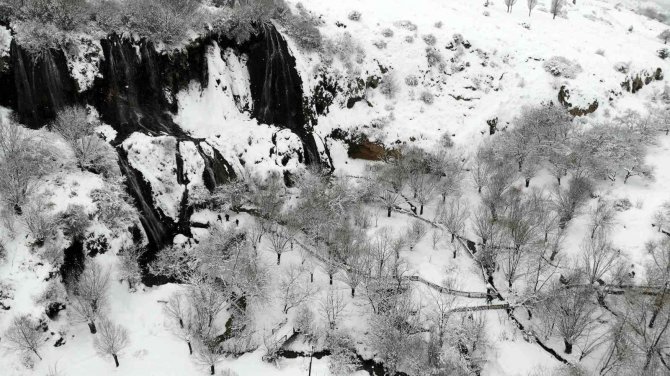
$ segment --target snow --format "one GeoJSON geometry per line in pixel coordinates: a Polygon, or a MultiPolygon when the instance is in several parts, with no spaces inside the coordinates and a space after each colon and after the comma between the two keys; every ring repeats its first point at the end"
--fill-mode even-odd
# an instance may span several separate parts
{"type": "Polygon", "coordinates": [[[670,157],[670,138],[663,136],[659,138],[658,144],[649,150],[647,160],[654,168],[655,178],[652,182],[647,182],[640,179],[630,179],[627,184],[616,182],[607,187],[605,193],[608,197],[617,198],[628,198],[634,206],[630,210],[618,213],[612,239],[631,261],[637,265],[643,264],[647,256],[644,244],[647,240],[656,239],[660,236],[656,228],[652,227],[654,213],[665,202],[669,199],[667,195],[670,188],[670,169],[667,162],[670,157]]]}
{"type": "Polygon", "coordinates": [[[3,26],[0,26],[0,57],[3,57],[8,56],[12,39],[11,33],[9,29],[3,26]]]}
{"type": "MultiPolygon", "coordinates": [[[[615,7],[615,2],[581,0],[577,6],[568,3],[565,16],[552,21],[547,2],[537,7],[529,19],[524,3],[517,4],[512,14],[507,14],[502,3],[485,8],[478,2],[443,2],[423,0],[390,4],[377,0],[327,2],[307,0],[304,5],[324,18],[322,33],[332,39],[348,32],[365,47],[366,58],[356,69],[363,73],[380,75],[377,64],[390,67],[400,87],[399,93],[392,100],[369,88],[366,94],[372,108],[361,101],[351,109],[346,108],[342,97],[332,105],[328,114],[319,118],[314,132],[327,140],[337,175],[362,175],[369,163],[347,158],[346,144],[326,137],[336,128],[365,132],[371,138],[392,147],[397,141],[431,148],[442,133],[449,133],[458,147],[471,152],[488,134],[487,120],[498,117],[498,129],[507,127],[523,106],[557,101],[558,91],[564,84],[570,91],[570,104],[585,109],[596,99],[599,105],[598,111],[577,122],[606,121],[629,109],[645,112],[650,99],[658,95],[667,81],[653,82],[634,95],[622,90],[620,84],[629,75],[660,68],[668,72],[668,61],[657,58],[656,51],[664,45],[655,37],[668,26],[639,16],[625,7],[615,7]],[[554,77],[543,68],[544,61],[554,56],[563,56],[578,63],[583,70],[573,79],[554,77]],[[435,34],[438,49],[447,63],[444,73],[428,67],[422,35],[435,34]],[[472,45],[451,50],[444,47],[459,33],[472,45]],[[426,105],[417,98],[425,89],[437,96],[434,104],[426,105]],[[372,129],[369,125],[381,116],[389,120],[381,131],[372,129]],[[403,81],[407,75],[419,76],[419,87],[407,87],[403,81]],[[347,14],[354,9],[362,12],[362,21],[354,22],[347,19],[347,14]],[[613,66],[623,61],[631,67],[628,74],[617,72],[613,66]],[[395,31],[392,38],[384,38],[380,32],[387,27],[395,31]],[[416,32],[403,27],[402,19],[417,25],[416,32]],[[380,50],[372,44],[382,38],[388,45],[380,50]],[[414,37],[413,43],[405,42],[406,35],[414,37]],[[434,26],[436,21],[444,21],[441,29],[434,26]],[[346,24],[346,28],[336,27],[336,21],[346,24]]],[[[636,281],[641,281],[641,266],[647,260],[643,243],[658,236],[651,226],[653,213],[667,198],[668,169],[667,165],[669,140],[661,136],[658,146],[651,147],[647,161],[655,167],[656,179],[650,183],[637,179],[627,182],[599,183],[599,193],[606,199],[629,198],[634,207],[617,215],[612,240],[622,251],[637,273],[636,281]]],[[[433,251],[429,233],[411,254],[405,254],[410,263],[410,271],[438,285],[447,275],[458,276],[459,289],[484,292],[485,288],[478,273],[466,257],[450,258],[451,245],[443,239],[433,251]]],[[[560,364],[536,345],[521,340],[507,338],[500,333],[517,331],[508,324],[498,327],[492,325],[489,335],[495,345],[483,374],[499,376],[525,375],[544,366],[547,372],[560,364]]],[[[573,259],[579,257],[581,241],[587,234],[587,219],[585,213],[569,223],[564,253],[573,259]]],[[[314,54],[298,55],[298,66],[309,87],[314,85],[312,70],[319,60],[314,54]]],[[[344,68],[336,62],[323,68],[343,86],[347,83],[344,68]]],[[[382,213],[379,224],[399,230],[405,225],[406,217],[386,221],[382,213]]],[[[533,186],[551,187],[554,178],[542,173],[533,179],[533,186]]],[[[466,195],[471,200],[478,200],[470,187],[466,195]]],[[[425,218],[431,218],[434,209],[429,204],[425,218]]],[[[459,306],[480,303],[469,301],[457,301],[459,306]]],[[[588,203],[586,211],[597,203],[594,198],[588,203]]],[[[486,314],[490,325],[496,313],[486,314]]],[[[562,344],[551,342],[551,346],[559,350],[562,344]]]]}
{"type": "MultiPolygon", "coordinates": [[[[453,134],[456,146],[468,152],[474,150],[488,135],[487,120],[497,117],[500,130],[510,125],[523,106],[557,101],[558,90],[564,85],[570,90],[570,103],[583,109],[597,99],[600,108],[578,122],[606,121],[628,109],[646,111],[648,102],[662,90],[667,81],[653,82],[634,94],[622,91],[620,84],[628,76],[613,69],[620,61],[630,65],[630,74],[662,68],[667,77],[670,67],[655,54],[664,45],[656,37],[667,26],[633,13],[634,3],[617,6],[615,1],[579,0],[577,7],[567,3],[565,14],[552,20],[546,0],[529,17],[522,1],[508,15],[500,1],[485,9],[482,1],[417,0],[391,3],[383,0],[341,0],[336,2],[302,0],[306,8],[324,16],[323,35],[335,39],[349,32],[365,51],[365,57],[353,67],[360,75],[384,75],[378,65],[391,68],[400,89],[393,99],[372,88],[364,92],[372,107],[360,102],[349,110],[341,95],[314,127],[318,145],[328,144],[337,176],[362,176],[373,162],[348,159],[346,143],[328,137],[334,128],[366,132],[371,139],[389,146],[407,142],[432,149],[441,133],[453,134]],[[542,66],[553,55],[576,61],[583,70],[573,78],[553,77],[542,66]],[[428,67],[424,35],[433,34],[445,62],[444,70],[428,67]],[[418,97],[424,90],[436,95],[433,105],[424,104],[418,97]],[[404,77],[415,74],[419,79],[418,87],[407,87],[404,77]],[[363,14],[360,22],[349,21],[346,14],[355,9],[363,14]],[[454,43],[454,34],[460,34],[471,46],[454,43]],[[389,39],[380,34],[386,27],[395,31],[389,39]],[[379,39],[387,42],[384,50],[373,46],[379,39]],[[418,29],[409,30],[402,21],[411,21],[418,29]],[[377,120],[384,119],[382,128],[370,127],[377,120]],[[336,27],[336,21],[342,22],[347,28],[336,27]]],[[[108,317],[129,329],[131,344],[120,356],[121,367],[115,370],[111,359],[98,356],[91,345],[92,338],[85,324],[74,324],[66,316],[49,323],[52,334],[43,349],[45,358],[31,370],[21,366],[18,355],[0,345],[0,366],[3,376],[42,374],[55,363],[64,374],[172,375],[187,376],[204,374],[208,371],[189,358],[185,344],[170,332],[172,325],[162,311],[163,301],[181,286],[170,284],[131,292],[115,279],[110,292],[112,304],[108,317]],[[62,330],[67,343],[61,347],[52,347],[62,330]]],[[[173,120],[194,138],[206,140],[198,145],[211,157],[215,147],[241,176],[302,168],[297,159],[303,145],[294,133],[250,119],[251,101],[246,57],[214,43],[207,48],[208,80],[206,88],[195,82],[177,95],[179,108],[173,120]]],[[[133,133],[122,145],[132,167],[139,171],[152,189],[154,204],[169,218],[177,219],[184,191],[203,189],[202,173],[205,166],[194,141],[133,133]],[[183,159],[187,186],[177,184],[177,149],[183,159]]],[[[666,200],[670,185],[670,138],[660,134],[658,144],[650,148],[647,161],[656,168],[653,182],[634,177],[627,182],[598,182],[598,192],[605,199],[629,198],[634,207],[617,214],[612,239],[642,279],[641,267],[647,260],[644,243],[659,236],[651,224],[654,211],[666,200]]],[[[45,309],[33,300],[45,289],[50,268],[25,243],[26,230],[19,224],[17,234],[0,233],[9,255],[0,265],[0,280],[12,287],[11,311],[0,311],[0,333],[16,313],[30,313],[39,317],[45,309]]],[[[533,343],[526,342],[503,312],[487,312],[487,334],[492,344],[483,376],[524,376],[541,368],[548,372],[559,363],[533,343]]],[[[456,289],[477,292],[487,291],[479,271],[460,248],[455,259],[451,256],[455,246],[443,237],[433,249],[430,231],[414,249],[401,252],[409,263],[408,275],[416,275],[440,286],[447,278],[456,277],[456,289]]],[[[63,176],[46,177],[42,190],[51,194],[55,214],[75,202],[92,211],[90,191],[104,183],[99,177],[79,171],[70,171],[63,176]]],[[[283,360],[277,365],[264,363],[262,344],[257,351],[216,364],[219,370],[229,368],[242,375],[305,375],[308,359],[283,360]]],[[[304,53],[289,39],[290,50],[296,58],[306,96],[313,90],[318,66],[345,85],[349,71],[338,59],[328,65],[313,53],[304,53]]],[[[365,298],[350,298],[348,287],[337,276],[333,288],[346,296],[347,307],[341,327],[351,333],[362,353],[375,356],[366,345],[365,298]]],[[[97,73],[97,61],[82,58],[100,46],[94,43],[78,50],[75,58],[67,61],[81,91],[89,88],[97,73]]],[[[282,325],[282,333],[290,331],[295,310],[284,316],[277,298],[253,313],[260,329],[282,325]]],[[[587,234],[587,219],[584,212],[568,224],[564,255],[575,260],[580,254],[580,243],[587,234]]],[[[368,235],[386,227],[398,235],[415,219],[395,211],[390,219],[380,208],[369,208],[374,224],[368,235]]],[[[276,266],[276,257],[264,242],[259,251],[276,282],[287,266],[302,263],[298,251],[285,253],[281,266],[276,266]]],[[[229,224],[217,223],[218,212],[200,209],[190,218],[193,222],[232,226],[237,218],[243,226],[253,220],[245,214],[233,215],[229,224]]],[[[322,291],[308,304],[316,309],[320,297],[329,289],[327,273],[317,267],[314,280],[322,291]]],[[[111,251],[94,259],[118,272],[117,242],[111,251]]],[[[544,171],[532,180],[533,187],[551,187],[554,179],[544,171]]],[[[328,376],[327,357],[314,361],[312,375],[328,376]]],[[[0,26],[0,56],[7,51],[10,34],[0,26]]],[[[438,202],[427,204],[423,218],[433,219],[438,202]]],[[[116,133],[106,124],[97,129],[110,141],[116,133]]],[[[478,199],[475,190],[466,183],[465,197],[472,202],[478,199]]],[[[458,298],[457,306],[482,304],[481,300],[458,298]]],[[[197,241],[207,238],[209,231],[197,228],[192,230],[197,241]]],[[[428,297],[428,286],[416,286],[424,304],[428,297]]],[[[547,344],[560,350],[554,338],[547,344]]],[[[586,208],[594,206],[597,199],[590,199],[586,208]]],[[[501,291],[512,300],[513,291],[501,291]]]]}
{"type": "Polygon", "coordinates": [[[175,220],[179,217],[180,204],[183,196],[184,187],[177,182],[176,139],[170,136],[151,137],[138,132],[135,132],[124,141],[122,145],[128,154],[128,161],[133,168],[140,172],[145,181],[150,184],[154,200],[154,205],[158,208],[167,216],[175,220]]]}
{"type": "MultiPolygon", "coordinates": [[[[222,90],[230,90],[236,106],[240,112],[245,111],[251,111],[253,108],[249,82],[250,82],[249,73],[246,65],[248,58],[246,55],[239,55],[228,47],[222,54],[222,60],[226,65],[227,70],[222,67],[217,67],[215,62],[212,67],[215,70],[227,71],[228,75],[221,77],[227,80],[222,82],[224,86],[222,90]]],[[[219,47],[215,45],[215,50],[219,47]]]]}
{"type": "Polygon", "coordinates": [[[298,167],[297,152],[302,152],[302,145],[299,139],[289,132],[270,125],[260,124],[249,116],[252,107],[249,78],[246,66],[247,56],[239,56],[230,49],[222,51],[214,41],[207,51],[208,73],[208,83],[204,89],[198,82],[192,82],[188,88],[177,94],[179,110],[173,121],[194,137],[205,138],[210,147],[215,147],[228,162],[232,164],[238,173],[245,169],[254,174],[298,167]],[[285,155],[289,159],[284,167],[282,159],[285,155]],[[275,136],[277,145],[272,141],[275,136]]]}
{"type": "Polygon", "coordinates": [[[290,170],[294,170],[300,167],[298,152],[302,152],[301,141],[298,136],[289,130],[285,129],[277,132],[275,134],[276,145],[274,149],[274,162],[276,166],[284,166],[290,170]]]}
{"type": "Polygon", "coordinates": [[[91,88],[96,77],[100,77],[99,68],[100,60],[102,57],[102,48],[99,41],[91,38],[85,35],[81,35],[75,39],[77,43],[73,43],[75,50],[73,54],[68,57],[67,62],[71,77],[73,77],[78,86],[79,92],[83,92],[91,88]]]}
{"type": "MultiPolygon", "coordinates": [[[[519,376],[524,376],[528,375],[532,372],[541,369],[548,371],[560,364],[543,351],[536,345],[526,342],[521,339],[513,341],[506,341],[504,346],[500,346],[493,352],[494,356],[486,366],[484,374],[496,375],[519,376]]],[[[491,318],[489,314],[489,322],[491,318]]]]}
{"type": "Polygon", "coordinates": [[[335,169],[335,173],[347,176],[364,176],[368,165],[366,161],[354,159],[349,159],[347,155],[347,146],[342,141],[329,139],[328,141],[328,145],[335,169]]]}
{"type": "MultiPolygon", "coordinates": [[[[655,56],[662,43],[655,37],[666,27],[626,10],[616,10],[611,3],[583,0],[578,7],[567,4],[567,18],[551,19],[551,15],[538,6],[529,19],[524,3],[517,4],[512,14],[506,14],[503,6],[496,4],[487,8],[471,2],[440,2],[424,0],[394,4],[374,0],[363,2],[344,0],[340,2],[304,1],[305,7],[323,16],[325,24],[321,31],[332,39],[346,31],[364,45],[367,57],[358,69],[362,72],[378,73],[377,64],[391,67],[401,88],[395,99],[389,100],[374,90],[367,92],[373,108],[360,103],[348,110],[342,103],[331,106],[330,114],[319,119],[316,132],[325,138],[333,128],[352,129],[371,122],[375,118],[392,114],[394,119],[384,130],[386,144],[415,138],[423,145],[442,132],[454,133],[456,144],[476,145],[487,130],[486,120],[498,117],[502,126],[511,121],[522,106],[557,100],[558,88],[565,84],[571,91],[570,103],[582,107],[597,99],[601,109],[592,117],[599,118],[608,109],[615,111],[621,98],[633,97],[629,92],[609,100],[612,92],[620,92],[625,75],[614,70],[614,64],[621,61],[629,62],[633,73],[658,67],[668,70],[667,62],[655,56]],[[583,70],[575,79],[554,78],[542,68],[543,61],[553,56],[563,56],[580,64],[583,70]],[[445,74],[429,68],[425,56],[426,45],[420,37],[429,34],[435,35],[438,49],[447,63],[445,74]],[[454,34],[460,34],[473,46],[452,51],[444,47],[453,40],[454,34]],[[418,100],[418,95],[426,89],[436,96],[435,104],[429,106],[418,100]],[[411,74],[420,77],[420,86],[411,89],[404,84],[404,78],[411,74]],[[363,14],[359,23],[348,20],[346,16],[354,8],[363,14]],[[400,20],[409,20],[417,26],[417,31],[411,31],[398,25],[400,20]],[[371,44],[382,37],[388,45],[385,49],[378,49],[371,44]],[[392,38],[383,38],[380,31],[389,27],[395,32],[392,38]],[[611,23],[589,19],[593,14],[611,23]],[[405,42],[405,36],[414,36],[414,43],[405,42]],[[334,21],[345,23],[346,29],[338,28],[334,21]],[[433,24],[443,20],[443,26],[438,29],[433,24]],[[595,53],[597,49],[604,49],[604,57],[595,53]],[[530,24],[530,30],[521,27],[524,22],[530,24]],[[635,28],[631,34],[627,30],[631,24],[635,28]],[[478,98],[466,101],[453,98],[478,98]]],[[[306,61],[316,59],[310,56],[299,59],[298,66],[307,65],[306,61]]],[[[301,77],[312,77],[311,70],[305,70],[301,77]]],[[[658,82],[651,87],[659,88],[658,82]]],[[[647,93],[654,89],[644,88],[647,93]]]]}
{"type": "Polygon", "coordinates": [[[204,189],[203,174],[205,167],[204,161],[198,152],[197,146],[191,141],[179,142],[179,150],[184,164],[183,166],[185,177],[188,180],[187,189],[191,190],[195,188],[204,189]]]}
{"type": "Polygon", "coordinates": [[[101,124],[95,128],[95,131],[102,136],[105,141],[109,142],[113,141],[116,137],[118,132],[109,125],[107,124],[101,124]]]}
{"type": "MultiPolygon", "coordinates": [[[[58,348],[52,346],[58,335],[51,336],[47,345],[43,347],[44,361],[39,362],[33,370],[27,370],[17,362],[12,366],[4,367],[3,376],[20,376],[37,373],[45,373],[50,366],[57,365],[58,370],[65,374],[96,374],[133,376],[146,375],[168,375],[173,376],[198,375],[208,373],[208,367],[200,366],[189,357],[186,344],[174,336],[170,330],[171,325],[163,313],[163,301],[179,286],[167,285],[130,294],[125,284],[112,282],[109,297],[113,304],[109,317],[129,330],[130,344],[119,356],[120,367],[115,370],[112,358],[98,356],[92,345],[93,337],[85,324],[69,325],[64,318],[55,323],[51,322],[50,331],[65,330],[66,345],[58,348]]],[[[305,369],[309,359],[287,360],[282,362],[276,367],[261,361],[262,352],[257,351],[235,359],[228,359],[216,365],[219,370],[230,368],[243,375],[290,376],[298,369],[305,369]]],[[[314,375],[327,375],[325,359],[319,360],[314,359],[313,369],[314,375]]],[[[113,264],[113,258],[105,255],[98,257],[98,261],[107,264],[113,264]]],[[[6,354],[8,359],[14,355],[1,348],[0,353],[6,354]]],[[[23,272],[23,275],[37,280],[35,275],[23,272]]],[[[30,300],[30,294],[24,293],[24,298],[30,300]]],[[[34,283],[28,283],[26,287],[34,286],[34,283]]],[[[22,282],[30,282],[28,278],[22,282]]]]}
{"type": "Polygon", "coordinates": [[[209,78],[207,88],[200,93],[201,89],[198,83],[192,82],[187,90],[179,93],[177,99],[180,104],[179,113],[174,119],[183,129],[190,132],[197,137],[205,137],[221,129],[229,129],[236,125],[242,123],[244,127],[250,127],[252,121],[249,116],[240,110],[248,106],[250,102],[248,70],[241,68],[246,68],[246,57],[239,57],[229,48],[223,54],[216,42],[207,49],[207,59],[209,78]],[[237,95],[239,100],[234,99],[237,95]]]}

